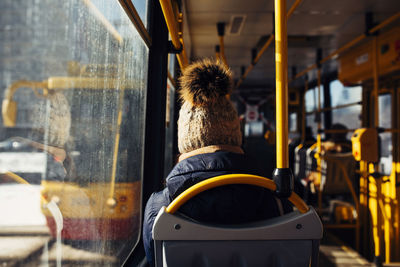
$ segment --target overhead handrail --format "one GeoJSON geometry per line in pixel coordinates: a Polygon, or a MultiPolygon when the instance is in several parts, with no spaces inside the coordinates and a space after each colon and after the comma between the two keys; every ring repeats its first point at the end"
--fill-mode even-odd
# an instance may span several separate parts
{"type": "MultiPolygon", "coordinates": [[[[373,34],[379,30],[393,22],[399,18],[400,18],[400,12],[399,12],[385,20],[376,26],[367,31],[367,33],[364,33],[344,45],[321,60],[319,63],[322,64],[331,59],[335,59],[337,56],[356,44],[363,40],[369,35],[373,34]]],[[[301,72],[296,75],[290,82],[291,82],[302,76],[312,70],[318,67],[317,64],[313,64],[301,72]]]]}
{"type": "MultiPolygon", "coordinates": [[[[358,129],[320,129],[319,131],[322,133],[347,133],[356,131],[358,129]]],[[[400,133],[400,129],[390,128],[384,128],[378,127],[376,128],[379,134],[380,133],[400,133]]]]}
{"type": "Polygon", "coordinates": [[[182,50],[181,52],[177,54],[178,63],[179,63],[181,69],[184,69],[188,64],[188,59],[185,52],[183,42],[180,40],[178,27],[176,18],[173,11],[172,5],[170,0],[159,0],[164,16],[172,41],[173,46],[177,51],[182,50]]]}
{"type": "MultiPolygon", "coordinates": [[[[260,59],[261,57],[268,48],[274,39],[275,38],[275,34],[271,34],[270,36],[264,44],[263,46],[252,61],[250,65],[247,68],[238,81],[236,85],[237,89],[242,83],[247,76],[257,63],[260,59]]],[[[298,6],[299,6],[302,1],[303,0],[296,0],[296,2],[292,5],[290,9],[287,13],[286,17],[287,17],[288,20],[290,17],[298,6]]]]}
{"type": "MultiPolygon", "coordinates": [[[[207,179],[196,184],[187,189],[172,201],[166,209],[166,212],[172,214],[176,212],[180,207],[193,197],[204,191],[217,187],[225,185],[236,184],[245,184],[254,185],[266,188],[272,191],[276,191],[276,186],[275,182],[267,178],[259,176],[247,174],[227,174],[207,179]]],[[[306,213],[310,208],[304,202],[296,193],[292,192],[291,196],[287,199],[302,213],[306,213]]]]}

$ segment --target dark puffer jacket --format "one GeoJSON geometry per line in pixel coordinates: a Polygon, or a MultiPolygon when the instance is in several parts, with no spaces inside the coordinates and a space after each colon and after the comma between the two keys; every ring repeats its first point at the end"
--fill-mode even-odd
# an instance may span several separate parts
{"type": "MultiPolygon", "coordinates": [[[[145,213],[143,231],[143,237],[146,254],[148,260],[152,267],[154,260],[154,246],[152,236],[152,229],[155,218],[162,206],[168,206],[173,199],[189,187],[203,180],[220,175],[238,173],[245,173],[265,176],[266,174],[261,173],[253,160],[246,156],[247,155],[221,151],[218,152],[198,155],[188,158],[180,162],[175,166],[166,179],[166,188],[162,191],[153,193],[147,203],[145,213]]],[[[235,224],[265,219],[275,217],[281,215],[281,211],[278,206],[277,201],[273,195],[269,190],[250,185],[230,185],[212,189],[204,192],[193,198],[180,208],[179,211],[189,217],[202,222],[225,224],[235,224]]],[[[292,209],[286,203],[283,205],[285,213],[292,209]]]]}

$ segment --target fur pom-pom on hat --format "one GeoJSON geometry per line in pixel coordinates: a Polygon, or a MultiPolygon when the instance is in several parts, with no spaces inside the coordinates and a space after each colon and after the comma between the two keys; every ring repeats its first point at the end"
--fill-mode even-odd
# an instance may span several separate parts
{"type": "Polygon", "coordinates": [[[185,68],[180,79],[181,87],[180,95],[182,100],[190,103],[193,105],[203,105],[211,102],[218,101],[219,97],[224,97],[231,92],[232,84],[232,75],[231,71],[218,61],[215,62],[209,59],[205,59],[200,61],[196,62],[185,68]]]}
{"type": "Polygon", "coordinates": [[[231,92],[232,86],[232,76],[231,71],[220,62],[215,62],[209,59],[204,59],[186,67],[180,79],[181,83],[180,95],[182,102],[182,106],[179,113],[178,126],[178,145],[180,153],[187,153],[208,146],[217,145],[240,146],[242,141],[239,119],[236,111],[232,103],[226,96],[231,92]]]}

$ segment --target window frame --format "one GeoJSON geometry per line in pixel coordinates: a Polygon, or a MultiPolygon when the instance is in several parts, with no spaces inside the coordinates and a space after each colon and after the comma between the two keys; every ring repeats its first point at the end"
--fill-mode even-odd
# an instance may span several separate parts
{"type": "MultiPolygon", "coordinates": [[[[149,1],[148,11],[149,17],[148,32],[151,42],[149,48],[148,76],[147,93],[145,116],[144,157],[142,179],[140,231],[138,239],[136,243],[133,247],[130,254],[122,266],[135,266],[142,265],[146,261],[143,243],[143,237],[142,233],[144,218],[144,212],[147,201],[152,193],[161,190],[163,186],[164,172],[165,137],[166,131],[165,127],[166,111],[166,93],[168,70],[168,31],[159,1],[149,1]]],[[[120,3],[132,2],[129,0],[120,0],[120,3]]]]}
{"type": "MultiPolygon", "coordinates": [[[[151,48],[152,44],[152,39],[142,20],[135,7],[131,0],[119,0],[119,2],[122,7],[125,11],[132,23],[148,48],[151,48]]],[[[147,11],[148,15],[151,15],[151,6],[152,5],[148,4],[148,9],[147,11]]],[[[147,16],[150,17],[152,16],[147,16]]]]}

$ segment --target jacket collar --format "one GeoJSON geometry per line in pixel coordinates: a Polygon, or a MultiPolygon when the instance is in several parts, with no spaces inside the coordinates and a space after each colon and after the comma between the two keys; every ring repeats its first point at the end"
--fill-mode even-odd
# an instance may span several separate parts
{"type": "Polygon", "coordinates": [[[235,173],[249,173],[258,174],[258,168],[250,159],[243,154],[235,153],[224,151],[218,151],[214,153],[199,154],[185,159],[176,164],[166,179],[166,183],[169,193],[172,198],[176,197],[180,193],[191,186],[203,180],[219,175],[235,173]]]}
{"type": "Polygon", "coordinates": [[[240,154],[244,154],[243,150],[238,146],[228,145],[211,145],[209,146],[204,147],[185,153],[181,154],[179,157],[179,162],[190,157],[201,154],[212,153],[219,151],[224,151],[236,153],[240,154]]]}

